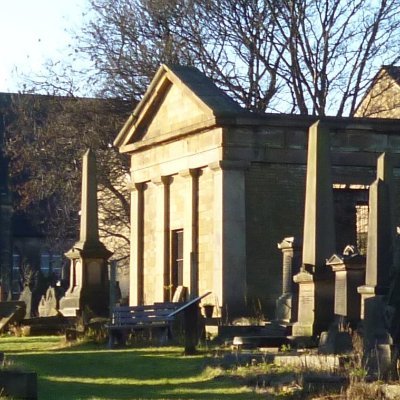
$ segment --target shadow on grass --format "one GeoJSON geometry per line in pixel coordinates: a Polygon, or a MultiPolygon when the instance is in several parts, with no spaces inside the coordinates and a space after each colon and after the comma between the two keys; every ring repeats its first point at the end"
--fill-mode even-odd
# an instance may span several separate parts
{"type": "Polygon", "coordinates": [[[226,383],[207,381],[195,383],[177,384],[146,385],[134,384],[120,384],[116,385],[106,384],[94,384],[68,383],[68,388],[66,392],[60,385],[54,382],[43,382],[40,383],[39,399],[56,399],[60,400],[81,399],[81,400],[88,399],[120,400],[125,399],[181,399],[208,400],[217,399],[248,400],[262,398],[251,392],[241,393],[233,387],[231,383],[227,382],[226,383]]]}
{"type": "Polygon", "coordinates": [[[39,396],[40,400],[55,399],[61,400],[74,399],[160,399],[231,399],[240,400],[262,398],[243,386],[241,382],[224,379],[214,379],[203,372],[206,365],[202,356],[188,357],[181,356],[182,349],[176,348],[107,350],[90,346],[78,346],[73,348],[52,351],[32,353],[15,353],[9,356],[19,365],[37,372],[39,380],[39,396]]]}

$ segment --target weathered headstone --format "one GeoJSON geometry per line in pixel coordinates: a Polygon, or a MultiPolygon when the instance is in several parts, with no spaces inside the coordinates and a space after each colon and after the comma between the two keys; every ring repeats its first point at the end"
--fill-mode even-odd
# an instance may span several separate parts
{"type": "Polygon", "coordinates": [[[334,310],[335,316],[340,317],[342,322],[349,325],[355,329],[360,320],[361,298],[357,291],[358,287],[365,281],[365,257],[359,254],[357,250],[354,246],[347,246],[344,250],[342,255],[335,254],[327,261],[327,265],[330,266],[335,274],[335,287],[334,310]]]}
{"type": "Polygon", "coordinates": [[[55,289],[53,287],[49,287],[47,290],[45,295],[43,295],[40,301],[38,309],[39,315],[39,317],[47,317],[56,316],[58,315],[58,311],[56,293],[55,289]]]}
{"type": "Polygon", "coordinates": [[[24,288],[23,290],[20,294],[19,301],[23,301],[24,302],[26,306],[25,311],[25,315],[24,319],[28,319],[31,318],[32,314],[31,315],[32,307],[32,292],[27,284],[24,288]]]}
{"type": "Polygon", "coordinates": [[[365,285],[359,287],[358,291],[361,295],[362,299],[361,312],[361,317],[364,318],[364,303],[366,299],[378,295],[387,295],[389,288],[390,270],[393,264],[393,248],[394,226],[391,219],[392,214],[390,200],[391,171],[392,167],[388,155],[383,154],[378,158],[377,169],[377,178],[371,185],[369,190],[370,194],[369,199],[369,219],[367,249],[365,285]]]}
{"type": "Polygon", "coordinates": [[[389,333],[387,321],[385,317],[388,310],[386,296],[389,292],[390,280],[390,271],[393,265],[393,251],[394,225],[392,220],[391,185],[392,166],[388,154],[383,154],[378,158],[377,169],[377,179],[370,185],[368,238],[367,247],[366,272],[365,285],[359,287],[358,291],[361,295],[361,316],[363,320],[364,336],[364,354],[368,362],[368,368],[372,374],[376,371],[383,374],[388,372],[379,364],[380,360],[388,358],[386,354],[380,354],[379,352],[387,353],[387,345],[390,345],[392,340],[389,333]],[[377,352],[376,357],[371,357],[371,352],[377,352]]]}
{"type": "Polygon", "coordinates": [[[309,132],[306,186],[302,263],[301,271],[293,279],[299,286],[298,320],[293,327],[293,336],[313,336],[327,329],[333,318],[334,280],[333,274],[330,268],[326,266],[326,259],[335,252],[335,240],[334,211],[330,156],[330,140],[328,128],[319,121],[310,127],[309,132]]]}
{"type": "Polygon", "coordinates": [[[297,240],[293,237],[286,237],[276,246],[281,250],[283,255],[282,276],[282,293],[276,302],[276,320],[282,323],[289,323],[297,320],[298,294],[298,286],[293,284],[293,276],[299,272],[301,261],[301,246],[297,240]]]}
{"type": "Polygon", "coordinates": [[[100,242],[98,232],[98,217],[96,167],[96,162],[95,157],[92,151],[88,150],[84,156],[83,161],[80,239],[66,255],[70,260],[70,285],[64,296],[60,301],[60,312],[65,316],[76,316],[81,313],[87,308],[93,313],[98,316],[108,316],[109,312],[109,282],[107,265],[107,261],[112,253],[100,242]]]}

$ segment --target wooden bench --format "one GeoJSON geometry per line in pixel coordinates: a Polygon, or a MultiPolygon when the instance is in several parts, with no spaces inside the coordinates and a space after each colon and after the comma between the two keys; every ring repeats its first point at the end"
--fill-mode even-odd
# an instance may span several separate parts
{"type": "Polygon", "coordinates": [[[194,352],[198,339],[198,303],[212,292],[208,292],[185,303],[175,303],[171,302],[161,303],[155,303],[151,305],[133,306],[121,306],[113,308],[111,322],[107,327],[109,334],[109,348],[113,348],[115,344],[124,345],[126,341],[128,333],[137,330],[158,330],[160,334],[160,342],[164,343],[171,337],[171,324],[179,314],[183,313],[184,317],[185,343],[185,353],[189,354],[194,352]]]}

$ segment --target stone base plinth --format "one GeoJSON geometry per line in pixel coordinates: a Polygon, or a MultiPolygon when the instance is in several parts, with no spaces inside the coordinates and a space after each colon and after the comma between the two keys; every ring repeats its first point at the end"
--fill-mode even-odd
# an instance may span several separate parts
{"type": "Polygon", "coordinates": [[[314,333],[315,329],[313,324],[303,324],[298,322],[293,325],[292,330],[292,336],[299,337],[310,337],[314,335],[314,333]]]}
{"type": "Polygon", "coordinates": [[[322,266],[321,270],[313,273],[303,270],[298,274],[294,276],[294,281],[299,284],[298,316],[298,320],[293,326],[293,336],[315,336],[321,333],[322,331],[327,330],[334,317],[333,309],[334,303],[334,276],[332,272],[322,266]]]}
{"type": "Polygon", "coordinates": [[[297,320],[297,299],[290,293],[285,293],[280,296],[276,301],[276,321],[283,323],[289,323],[293,322],[297,320]]]}

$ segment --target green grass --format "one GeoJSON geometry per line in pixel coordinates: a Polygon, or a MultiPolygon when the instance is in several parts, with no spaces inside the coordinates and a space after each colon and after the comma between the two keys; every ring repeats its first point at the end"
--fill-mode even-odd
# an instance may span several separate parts
{"type": "Polygon", "coordinates": [[[120,350],[108,350],[101,346],[85,344],[69,347],[61,346],[62,339],[55,337],[28,337],[24,338],[8,337],[0,337],[0,351],[6,352],[6,358],[16,366],[38,372],[38,396],[40,400],[89,399],[204,399],[228,399],[239,400],[265,398],[242,384],[240,380],[225,378],[214,379],[218,371],[206,366],[205,359],[202,355],[188,357],[182,356],[182,348],[131,348],[120,350]]]}

